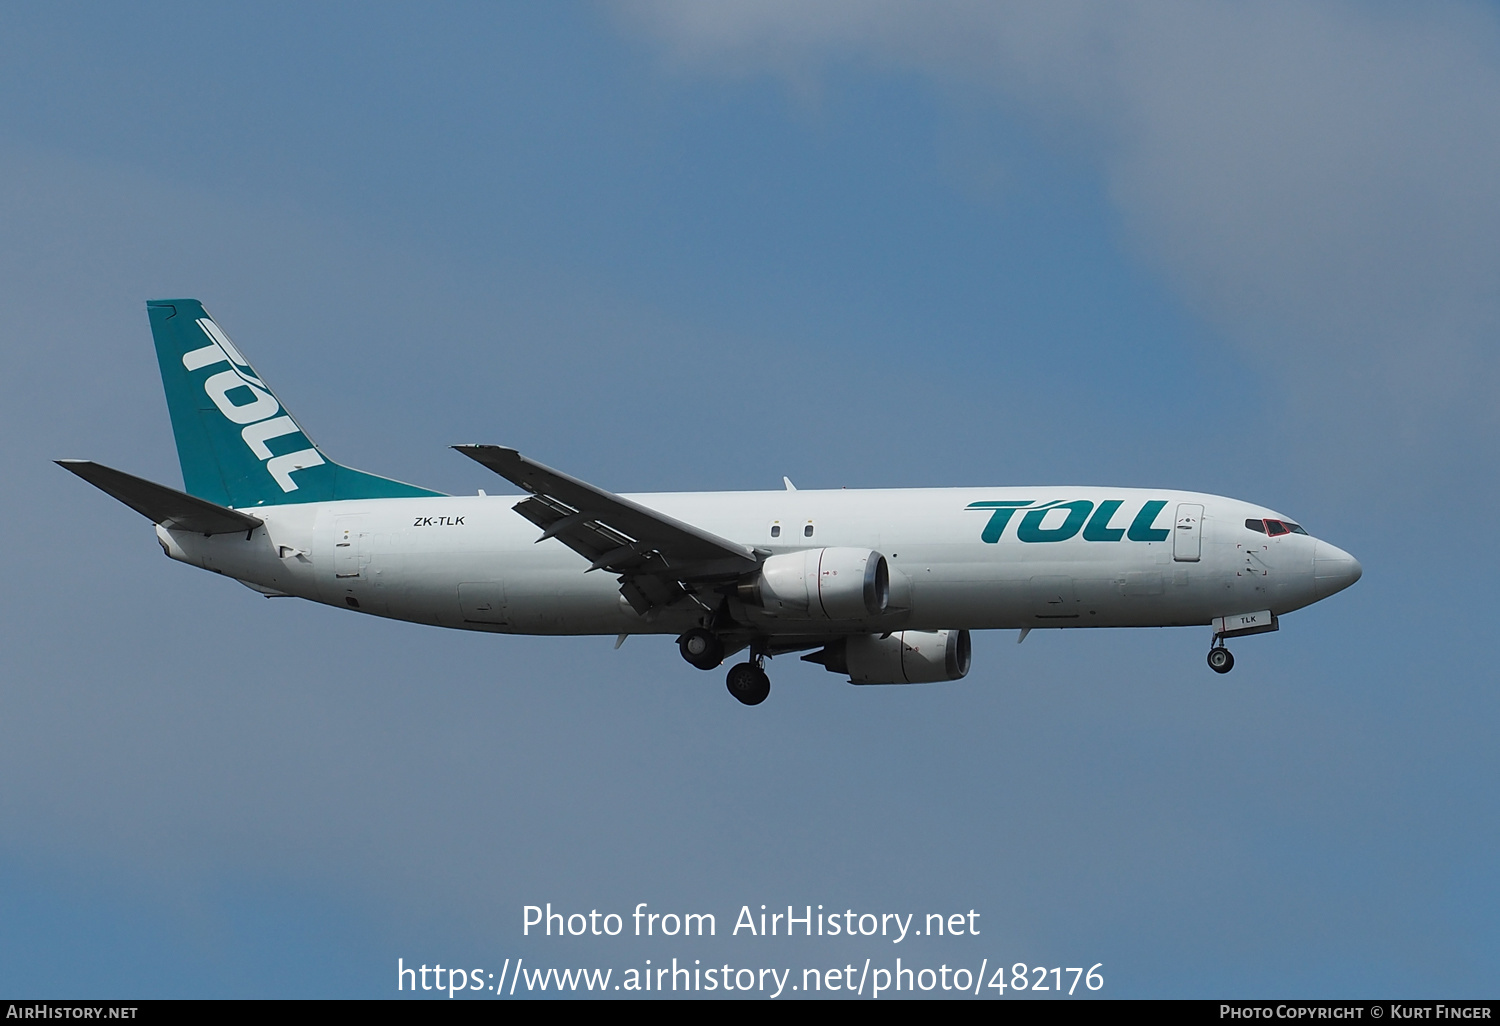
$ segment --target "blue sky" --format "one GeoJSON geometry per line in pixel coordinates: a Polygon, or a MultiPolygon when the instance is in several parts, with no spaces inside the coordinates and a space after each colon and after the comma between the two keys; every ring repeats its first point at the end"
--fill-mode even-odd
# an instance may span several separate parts
{"type": "Polygon", "coordinates": [[[862,944],[655,946],[521,938],[522,904],[627,910],[637,902],[731,917],[742,904],[816,904],[882,911],[982,910],[992,934],[927,949],[949,959],[1104,965],[1114,996],[1491,995],[1497,950],[1495,690],[1492,670],[1495,330],[1500,321],[1500,33],[1491,6],[972,5],[638,5],[262,6],[251,11],[58,5],[0,14],[0,422],[9,544],[0,567],[0,986],[16,996],[387,996],[397,959],[490,967],[509,957],[621,966],[676,956],[804,965],[889,954],[862,944]],[[792,659],[773,664],[774,699],[746,711],[660,639],[510,639],[449,633],[260,596],[162,558],[145,523],[48,462],[85,456],[172,484],[180,480],[143,310],[146,298],[201,297],[326,451],[351,465],[454,492],[499,488],[449,443],[500,442],[615,490],[934,485],[1090,483],[1191,488],[1265,502],[1360,556],[1364,581],[1239,647],[1230,678],[1207,672],[1205,631],[1045,632],[977,637],[972,674],[957,685],[865,691],[792,659]]]}

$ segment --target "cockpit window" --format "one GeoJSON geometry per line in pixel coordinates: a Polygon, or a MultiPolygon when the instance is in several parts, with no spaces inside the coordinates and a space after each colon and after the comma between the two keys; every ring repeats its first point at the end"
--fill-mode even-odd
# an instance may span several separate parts
{"type": "Polygon", "coordinates": [[[1308,532],[1299,525],[1291,522],[1272,519],[1246,519],[1245,524],[1246,528],[1270,536],[1278,536],[1290,533],[1307,536],[1308,532]]]}

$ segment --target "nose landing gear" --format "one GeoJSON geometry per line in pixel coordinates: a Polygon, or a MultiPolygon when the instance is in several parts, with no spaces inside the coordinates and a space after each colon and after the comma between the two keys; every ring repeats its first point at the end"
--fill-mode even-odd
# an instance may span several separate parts
{"type": "Polygon", "coordinates": [[[1224,645],[1226,639],[1242,637],[1277,631],[1279,627],[1278,618],[1272,610],[1267,609],[1258,611],[1214,618],[1211,622],[1214,633],[1207,659],[1210,668],[1220,674],[1228,673],[1234,667],[1234,658],[1224,645]]]}
{"type": "Polygon", "coordinates": [[[1232,670],[1234,663],[1234,658],[1228,649],[1224,647],[1221,639],[1216,639],[1217,643],[1208,653],[1207,660],[1209,667],[1217,673],[1225,674],[1232,670]]]}

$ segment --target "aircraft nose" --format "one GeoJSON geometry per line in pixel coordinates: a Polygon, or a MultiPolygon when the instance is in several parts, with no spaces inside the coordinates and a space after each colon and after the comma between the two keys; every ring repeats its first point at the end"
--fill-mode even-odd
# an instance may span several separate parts
{"type": "Polygon", "coordinates": [[[1315,543],[1314,556],[1314,587],[1316,600],[1325,598],[1346,588],[1358,581],[1362,575],[1362,568],[1358,560],[1344,550],[1320,540],[1315,543]]]}

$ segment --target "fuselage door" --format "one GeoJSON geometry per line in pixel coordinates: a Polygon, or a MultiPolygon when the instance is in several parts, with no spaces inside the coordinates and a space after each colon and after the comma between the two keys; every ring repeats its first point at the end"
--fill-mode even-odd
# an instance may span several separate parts
{"type": "Polygon", "coordinates": [[[464,622],[505,625],[508,621],[505,593],[502,582],[470,582],[458,584],[459,600],[464,622]]]}
{"type": "Polygon", "coordinates": [[[1058,621],[1079,619],[1078,602],[1074,578],[1067,576],[1037,576],[1030,579],[1027,591],[1031,615],[1038,620],[1058,621]]]}
{"type": "Polygon", "coordinates": [[[363,565],[368,561],[368,535],[361,532],[362,516],[337,516],[334,525],[334,565],[336,578],[358,578],[361,574],[363,565]]]}
{"type": "Polygon", "coordinates": [[[1201,538],[1204,507],[1200,504],[1180,503],[1177,507],[1175,527],[1173,534],[1173,552],[1175,561],[1184,562],[1195,562],[1201,559],[1201,538]]]}

